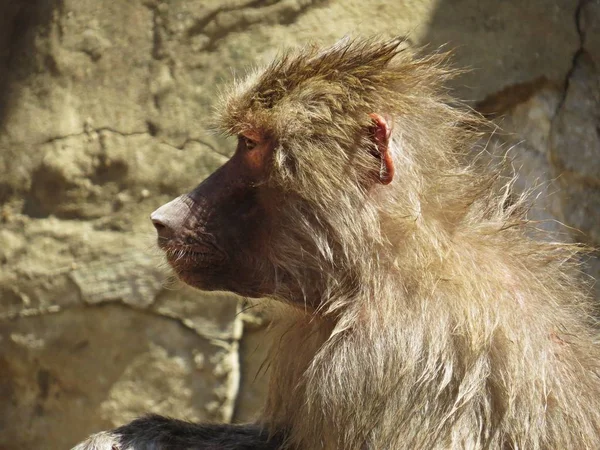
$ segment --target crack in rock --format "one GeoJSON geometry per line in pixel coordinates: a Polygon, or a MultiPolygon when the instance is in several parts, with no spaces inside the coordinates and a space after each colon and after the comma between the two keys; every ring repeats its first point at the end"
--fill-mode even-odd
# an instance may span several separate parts
{"type": "Polygon", "coordinates": [[[579,46],[573,55],[571,65],[566,75],[563,86],[561,99],[559,100],[555,115],[556,117],[562,108],[566,99],[571,79],[577,65],[579,59],[584,52],[585,37],[585,33],[582,27],[581,22],[582,13],[584,6],[591,0],[580,0],[576,8],[574,18],[575,27],[579,38],[579,46]]]}
{"type": "Polygon", "coordinates": [[[328,0],[297,0],[267,1],[255,0],[243,5],[229,8],[223,7],[213,11],[203,18],[198,20],[193,26],[189,28],[187,34],[188,39],[199,34],[207,37],[207,41],[201,46],[200,50],[207,51],[213,51],[218,47],[218,42],[233,33],[242,33],[251,26],[258,23],[265,24],[277,24],[288,25],[293,23],[310,9],[326,2],[328,0]]]}

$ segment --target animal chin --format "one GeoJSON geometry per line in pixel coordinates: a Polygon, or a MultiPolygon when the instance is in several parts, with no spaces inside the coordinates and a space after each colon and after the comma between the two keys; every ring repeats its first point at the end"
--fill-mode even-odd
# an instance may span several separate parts
{"type": "Polygon", "coordinates": [[[162,247],[166,254],[167,260],[169,263],[178,274],[197,272],[215,266],[221,265],[226,259],[225,254],[212,246],[199,244],[192,245],[173,245],[162,247]]]}

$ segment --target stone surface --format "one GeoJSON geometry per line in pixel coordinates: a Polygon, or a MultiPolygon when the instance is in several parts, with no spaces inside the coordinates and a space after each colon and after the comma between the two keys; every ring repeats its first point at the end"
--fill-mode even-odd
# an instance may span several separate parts
{"type": "MultiPolygon", "coordinates": [[[[574,229],[574,237],[596,249],[600,248],[600,24],[600,0],[587,0],[582,2],[578,17],[577,23],[581,41],[580,48],[574,57],[572,69],[568,76],[564,93],[552,126],[552,133],[550,145],[550,160],[560,183],[562,201],[560,218],[574,229]]],[[[600,279],[600,254],[597,250],[586,268],[594,278],[600,279]]],[[[595,284],[596,295],[600,298],[600,283],[595,284]]]]}
{"type": "Polygon", "coordinates": [[[148,411],[199,420],[221,421],[231,419],[220,406],[235,399],[237,383],[233,392],[223,392],[223,387],[236,372],[237,350],[234,344],[226,345],[203,338],[174,320],[149,313],[143,314],[117,303],[104,306],[81,307],[30,317],[25,316],[4,324],[0,329],[0,371],[0,393],[3,401],[0,407],[0,448],[19,450],[50,448],[62,449],[69,448],[85,435],[102,428],[113,427],[148,411]]]}
{"type": "Polygon", "coordinates": [[[530,82],[540,78],[562,82],[570,69],[572,57],[579,47],[579,38],[575,24],[575,18],[578,5],[578,0],[518,1],[440,0],[428,23],[428,32],[424,40],[435,45],[446,45],[452,48],[457,47],[457,64],[461,67],[469,67],[473,69],[457,81],[457,94],[467,100],[479,100],[495,93],[506,87],[530,82]]]}
{"type": "Polygon", "coordinates": [[[597,65],[600,60],[600,1],[596,0],[587,0],[581,2],[581,9],[578,18],[579,18],[578,23],[579,31],[582,42],[582,47],[592,58],[597,65]]]}
{"type": "MultiPolygon", "coordinates": [[[[408,35],[411,44],[456,47],[456,66],[473,68],[452,82],[453,91],[496,119],[504,129],[489,142],[498,151],[509,148],[518,174],[516,186],[541,194],[531,213],[549,231],[566,233],[559,221],[580,230],[569,238],[600,246],[600,152],[599,133],[600,0],[407,0],[396,2],[384,0],[0,0],[0,398],[8,400],[0,403],[0,450],[65,449],[91,432],[121,423],[142,412],[153,411],[196,420],[250,420],[258,410],[266,388],[262,366],[269,342],[263,331],[268,320],[226,294],[200,294],[173,282],[161,265],[148,215],[157,206],[194,186],[225,160],[232,150],[231,142],[208,131],[211,111],[221,87],[252,65],[270,60],[282,46],[300,45],[310,41],[329,43],[347,34],[408,35]]],[[[588,271],[600,276],[600,262],[592,258],[588,271]]]]}

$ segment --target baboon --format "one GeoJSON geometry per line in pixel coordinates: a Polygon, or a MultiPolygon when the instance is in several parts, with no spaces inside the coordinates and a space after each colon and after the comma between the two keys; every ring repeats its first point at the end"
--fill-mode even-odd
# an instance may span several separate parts
{"type": "Polygon", "coordinates": [[[449,67],[447,54],[407,51],[399,38],[344,40],[327,49],[312,47],[288,52],[235,87],[225,96],[217,122],[224,132],[239,137],[236,152],[230,160],[190,193],[181,196],[152,213],[159,244],[177,275],[186,283],[204,290],[229,290],[242,296],[275,298],[283,313],[274,322],[280,332],[270,356],[270,391],[259,420],[253,425],[197,425],[152,415],[112,431],[91,437],[79,450],[289,449],[394,450],[478,449],[525,450],[600,449],[600,360],[597,329],[586,284],[578,277],[579,246],[532,238],[536,227],[526,220],[526,199],[511,192],[511,182],[476,160],[484,120],[452,99],[443,83],[457,72],[449,67]]]}

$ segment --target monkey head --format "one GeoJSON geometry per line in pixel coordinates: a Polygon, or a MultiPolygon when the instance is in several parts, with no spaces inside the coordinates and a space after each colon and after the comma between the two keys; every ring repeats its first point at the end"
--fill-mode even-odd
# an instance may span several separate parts
{"type": "Polygon", "coordinates": [[[150,216],[158,234],[158,243],[178,276],[186,283],[204,290],[225,290],[251,297],[270,296],[318,307],[319,299],[337,289],[356,289],[360,282],[357,267],[381,240],[378,209],[382,206],[374,199],[374,190],[386,188],[394,179],[394,164],[390,148],[391,122],[388,115],[390,98],[397,89],[385,76],[392,59],[400,53],[400,39],[384,45],[344,42],[321,52],[311,48],[288,54],[234,88],[223,103],[217,123],[225,132],[238,137],[237,149],[231,159],[193,190],[160,207],[150,216]]]}

